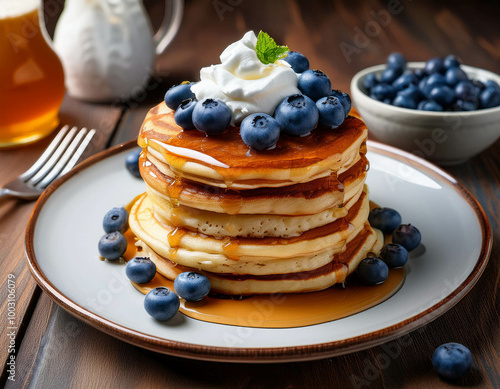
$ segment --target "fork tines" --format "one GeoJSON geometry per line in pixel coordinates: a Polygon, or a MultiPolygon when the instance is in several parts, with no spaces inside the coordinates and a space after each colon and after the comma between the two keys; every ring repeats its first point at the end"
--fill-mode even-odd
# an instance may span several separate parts
{"type": "Polygon", "coordinates": [[[74,167],[90,142],[96,131],[93,129],[89,131],[86,127],[78,131],[77,127],[70,128],[67,124],[59,132],[37,161],[24,173],[19,178],[26,183],[40,188],[44,188],[57,178],[65,174],[74,167]]]}

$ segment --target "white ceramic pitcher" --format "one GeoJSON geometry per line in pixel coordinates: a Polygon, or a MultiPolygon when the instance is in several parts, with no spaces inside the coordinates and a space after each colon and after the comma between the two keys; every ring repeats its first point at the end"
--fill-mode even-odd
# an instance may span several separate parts
{"type": "Polygon", "coordinates": [[[54,37],[54,47],[63,64],[67,91],[70,95],[83,100],[97,102],[125,100],[144,87],[153,71],[155,55],[161,54],[175,36],[180,26],[183,10],[183,0],[166,0],[165,19],[157,34],[153,37],[153,30],[141,0],[66,0],[64,9],[56,26],[54,37]]]}

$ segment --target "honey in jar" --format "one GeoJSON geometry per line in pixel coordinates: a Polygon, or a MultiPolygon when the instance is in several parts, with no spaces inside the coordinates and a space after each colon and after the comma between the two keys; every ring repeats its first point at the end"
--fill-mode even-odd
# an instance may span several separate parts
{"type": "Polygon", "coordinates": [[[62,65],[58,58],[45,39],[40,26],[39,11],[40,0],[0,0],[0,147],[8,147],[32,142],[50,134],[59,125],[58,112],[64,96],[64,77],[62,65]]]}

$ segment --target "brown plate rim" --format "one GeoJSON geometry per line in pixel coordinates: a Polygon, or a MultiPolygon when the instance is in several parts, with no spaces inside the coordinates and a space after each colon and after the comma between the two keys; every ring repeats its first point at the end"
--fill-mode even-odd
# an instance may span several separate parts
{"type": "Polygon", "coordinates": [[[187,358],[223,362],[263,363],[301,361],[320,359],[358,351],[389,341],[423,326],[441,315],[452,307],[465,296],[475,284],[486,267],[491,252],[492,244],[491,228],[483,209],[470,192],[453,177],[435,165],[419,157],[391,146],[369,140],[367,149],[424,170],[426,174],[443,179],[451,184],[473,209],[481,227],[482,245],[479,257],[471,273],[460,285],[447,296],[431,307],[420,313],[398,323],[363,335],[325,343],[297,346],[260,348],[237,348],[201,345],[169,340],[133,330],[102,317],[82,307],[61,293],[41,270],[38,264],[34,247],[34,233],[39,214],[47,200],[64,183],[83,170],[104,159],[137,146],[134,140],[103,151],[85,160],[67,174],[56,181],[43,192],[36,204],[29,220],[26,232],[25,247],[28,266],[37,283],[56,303],[73,315],[96,328],[112,336],[132,344],[157,352],[187,358]]]}

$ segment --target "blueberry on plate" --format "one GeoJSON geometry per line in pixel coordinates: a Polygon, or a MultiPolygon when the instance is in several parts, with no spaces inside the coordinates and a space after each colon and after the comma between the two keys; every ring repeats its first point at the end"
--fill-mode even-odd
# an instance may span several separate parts
{"type": "Polygon", "coordinates": [[[103,219],[103,228],[106,233],[109,233],[117,231],[122,233],[125,232],[128,227],[128,219],[129,215],[127,211],[122,207],[115,207],[108,211],[105,215],[103,219]]]}
{"type": "Polygon", "coordinates": [[[479,97],[481,106],[483,108],[491,108],[500,105],[500,91],[488,86],[481,93],[479,97]]]}
{"type": "Polygon", "coordinates": [[[382,83],[377,85],[372,88],[370,96],[375,99],[379,101],[382,101],[388,98],[392,100],[394,98],[396,94],[394,89],[391,85],[384,83],[382,83]]]}
{"type": "Polygon", "coordinates": [[[434,101],[441,105],[446,106],[452,104],[455,99],[455,94],[454,90],[447,86],[443,85],[441,86],[437,86],[431,89],[428,95],[429,99],[434,101]]]}
{"type": "Polygon", "coordinates": [[[164,99],[166,105],[171,109],[175,111],[182,101],[192,98],[195,98],[195,96],[191,89],[192,84],[188,82],[173,86],[166,92],[164,99]]]}
{"type": "Polygon", "coordinates": [[[337,97],[331,96],[327,96],[329,97],[324,97],[315,102],[319,112],[319,125],[333,129],[334,129],[341,125],[344,121],[346,116],[344,109],[340,101],[337,97]]]}
{"type": "Polygon", "coordinates": [[[309,70],[309,62],[307,58],[302,54],[298,52],[294,51],[290,51],[286,57],[282,59],[289,63],[294,71],[297,73],[302,73],[308,70],[309,70]]]}
{"type": "Polygon", "coordinates": [[[165,321],[171,319],[178,312],[180,305],[179,297],[174,293],[165,287],[157,287],[148,292],[144,299],[144,307],[147,313],[155,319],[159,321],[165,321]]]}
{"type": "Polygon", "coordinates": [[[127,248],[127,241],[123,234],[116,231],[111,233],[104,235],[100,240],[98,244],[98,249],[101,256],[109,260],[115,260],[121,257],[125,252],[127,248]]]}
{"type": "Polygon", "coordinates": [[[418,84],[418,79],[416,75],[412,73],[407,73],[409,74],[404,74],[397,78],[392,84],[392,85],[396,91],[399,91],[409,87],[410,85],[414,85],[418,84]]]}
{"type": "Polygon", "coordinates": [[[418,69],[414,69],[413,72],[418,79],[419,80],[420,80],[425,77],[425,70],[421,68],[416,68],[418,69]]]}
{"type": "Polygon", "coordinates": [[[367,91],[369,94],[373,87],[379,83],[379,81],[374,73],[368,73],[363,79],[363,86],[367,91]]]}
{"type": "Polygon", "coordinates": [[[365,284],[370,285],[377,285],[383,283],[387,279],[389,270],[387,264],[380,259],[376,257],[367,257],[362,260],[358,266],[357,271],[358,278],[365,284]]]}
{"type": "Polygon", "coordinates": [[[397,52],[395,52],[390,54],[387,58],[386,63],[388,67],[404,69],[406,66],[406,61],[404,57],[401,53],[397,52]]]}
{"type": "Polygon", "coordinates": [[[223,101],[215,99],[204,99],[196,104],[193,110],[192,119],[194,126],[200,131],[204,132],[209,135],[216,135],[224,133],[229,127],[232,116],[231,110],[229,108],[223,101]]]}
{"type": "Polygon", "coordinates": [[[182,298],[190,302],[194,302],[202,300],[206,296],[207,296],[211,288],[210,282],[207,277],[202,274],[194,272],[183,272],[178,275],[175,279],[174,284],[174,288],[177,294],[182,298]]]}
{"type": "Polygon", "coordinates": [[[344,109],[346,119],[351,109],[352,104],[350,96],[346,93],[339,90],[332,90],[331,95],[338,98],[341,104],[344,109]]]}
{"type": "Polygon", "coordinates": [[[415,109],[417,108],[417,104],[415,100],[410,97],[406,95],[404,95],[398,94],[394,99],[392,103],[395,106],[401,107],[402,108],[415,109]]]}
{"type": "Polygon", "coordinates": [[[311,70],[311,69],[304,72],[299,76],[298,81],[298,87],[301,92],[305,95],[309,97],[314,101],[316,101],[325,96],[328,96],[331,92],[331,82],[329,78],[326,74],[319,70],[311,70]]]}
{"type": "Polygon", "coordinates": [[[447,379],[458,379],[467,373],[472,366],[473,361],[471,352],[468,348],[458,343],[447,343],[438,347],[433,354],[432,359],[432,364],[434,369],[437,373],[440,376],[447,379]]]}
{"type": "Polygon", "coordinates": [[[408,260],[408,251],[402,246],[398,244],[392,243],[384,245],[380,253],[380,258],[386,263],[389,268],[399,268],[404,267],[408,260]]]}
{"type": "Polygon", "coordinates": [[[147,257],[135,257],[127,262],[125,270],[127,276],[131,281],[139,284],[143,284],[151,281],[154,277],[156,273],[156,264],[147,257]]]}
{"type": "Polygon", "coordinates": [[[193,111],[198,101],[194,98],[189,98],[191,99],[184,100],[178,107],[175,112],[174,117],[176,124],[183,128],[187,130],[195,129],[193,122],[193,111]]]}
{"type": "Polygon", "coordinates": [[[371,226],[380,230],[385,233],[390,233],[396,229],[401,223],[402,219],[400,214],[395,210],[391,208],[380,208],[375,208],[370,211],[368,220],[371,226]]]}
{"type": "Polygon", "coordinates": [[[446,69],[442,58],[435,57],[427,61],[425,65],[425,69],[426,73],[430,75],[436,73],[444,73],[445,69],[446,69]]]}
{"type": "Polygon", "coordinates": [[[318,109],[313,100],[307,96],[300,94],[296,94],[287,97],[277,106],[274,113],[274,117],[280,126],[282,131],[289,135],[296,136],[304,136],[310,133],[316,126],[318,122],[319,114],[318,109]]]}
{"type": "Polygon", "coordinates": [[[465,72],[461,69],[457,67],[453,67],[453,68],[448,69],[445,74],[446,83],[451,87],[452,87],[456,86],[459,82],[468,80],[468,77],[465,72]]]}
{"type": "Polygon", "coordinates": [[[460,62],[456,56],[452,55],[448,55],[447,58],[446,56],[443,63],[446,69],[454,68],[458,68],[460,66],[460,62]]]}
{"type": "Polygon", "coordinates": [[[403,69],[401,68],[393,68],[389,67],[391,68],[386,68],[382,73],[380,78],[382,83],[392,84],[395,80],[403,74],[403,69]]]}
{"type": "Polygon", "coordinates": [[[419,230],[414,226],[410,224],[405,225],[401,225],[396,228],[393,233],[392,238],[392,242],[402,245],[407,251],[411,251],[418,247],[421,241],[421,234],[419,230]]]}
{"type": "Polygon", "coordinates": [[[444,109],[441,105],[434,101],[424,100],[422,100],[419,104],[417,108],[417,109],[421,110],[430,111],[440,112],[444,111],[444,109]]]}
{"type": "Polygon", "coordinates": [[[240,134],[244,143],[250,147],[257,150],[264,150],[273,148],[276,144],[280,135],[280,125],[272,116],[262,113],[258,113],[247,116],[242,122],[240,128],[240,134]]]}
{"type": "Polygon", "coordinates": [[[125,160],[125,166],[129,173],[138,178],[141,178],[139,167],[139,160],[142,149],[140,148],[136,148],[127,154],[125,160]]]}

